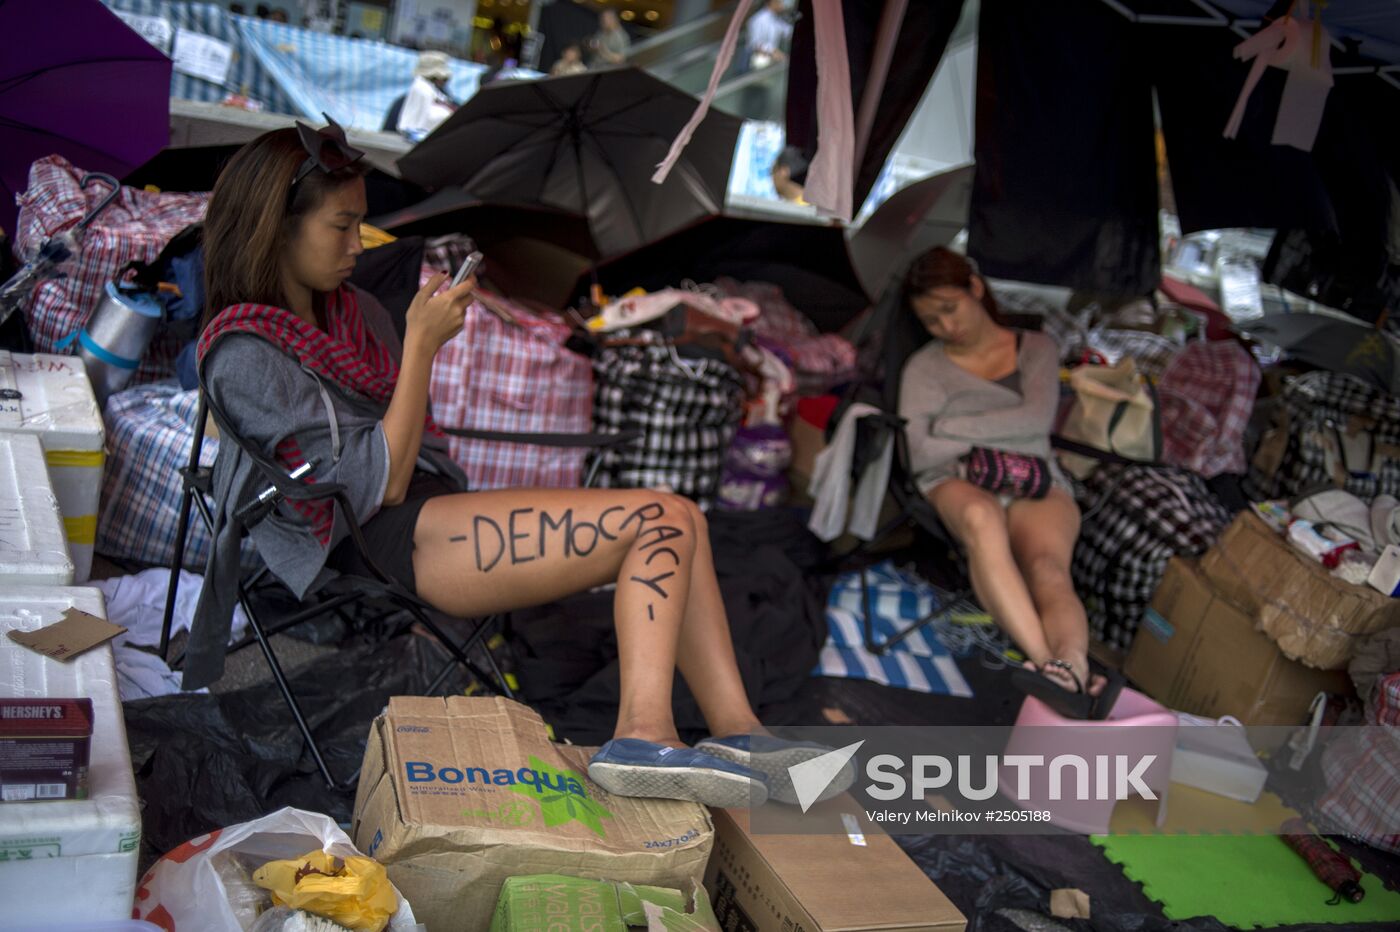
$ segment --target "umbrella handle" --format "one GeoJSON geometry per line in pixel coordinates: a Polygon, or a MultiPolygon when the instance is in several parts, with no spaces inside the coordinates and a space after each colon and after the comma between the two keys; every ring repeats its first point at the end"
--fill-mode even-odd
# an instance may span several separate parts
{"type": "Polygon", "coordinates": [[[121,187],[120,182],[110,174],[96,172],[85,174],[80,182],[80,188],[87,189],[92,181],[102,181],[110,185],[111,189],[105,198],[83,216],[78,225],[79,229],[86,229],[95,218],[119,195],[121,187]]]}

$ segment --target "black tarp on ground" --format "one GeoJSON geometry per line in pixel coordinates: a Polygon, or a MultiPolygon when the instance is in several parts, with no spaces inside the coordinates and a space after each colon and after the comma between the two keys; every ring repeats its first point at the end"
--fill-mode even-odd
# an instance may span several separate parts
{"type": "Polygon", "coordinates": [[[1160,281],[1157,222],[1157,188],[1150,74],[1133,44],[1133,26],[1099,0],[1069,0],[1053,4],[1026,4],[1008,0],[983,0],[980,11],[975,159],[976,166],[967,249],[986,275],[1116,294],[1146,294],[1160,281]]]}
{"type": "MultiPolygon", "coordinates": [[[[802,691],[826,637],[823,584],[807,574],[823,557],[823,548],[793,511],[770,510],[757,512],[713,512],[709,517],[711,543],[740,671],[752,705],[764,721],[776,721],[774,706],[788,702],[802,691]]],[[[523,696],[554,727],[556,736],[582,744],[600,744],[610,738],[616,721],[619,681],[616,638],[612,623],[613,592],[607,591],[581,595],[543,608],[513,614],[513,638],[523,696]]],[[[691,742],[708,734],[702,714],[679,674],[673,690],[673,707],[680,736],[691,742]]]]}
{"type": "MultiPolygon", "coordinates": [[[[854,169],[853,203],[857,211],[873,186],[889,154],[918,105],[935,72],[962,11],[963,0],[916,0],[908,3],[893,52],[889,73],[881,93],[864,158],[854,169]]],[[[817,145],[817,76],[814,23],[810,0],[801,0],[791,44],[786,112],[786,143],[814,153],[817,145]]],[[[841,4],[845,29],[851,81],[853,113],[859,114],[861,97],[867,82],[884,0],[847,0],[841,4]]]]}
{"type": "MultiPolygon", "coordinates": [[[[338,821],[350,820],[354,792],[330,792],[307,753],[287,707],[271,681],[226,694],[184,694],[124,703],[125,722],[143,813],[143,863],[195,836],[290,806],[327,813],[338,821]]],[[[291,684],[332,772],[341,780],[359,770],[370,723],[393,695],[423,694],[446,660],[446,653],[422,637],[406,636],[383,643],[365,643],[343,649],[290,676],[291,684]]]]}

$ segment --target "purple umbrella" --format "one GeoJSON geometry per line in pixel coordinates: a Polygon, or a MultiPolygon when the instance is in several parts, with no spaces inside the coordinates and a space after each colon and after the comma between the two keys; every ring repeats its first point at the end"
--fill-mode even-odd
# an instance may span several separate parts
{"type": "Polygon", "coordinates": [[[4,54],[0,56],[0,226],[13,236],[16,217],[15,195],[26,188],[30,163],[51,154],[59,154],[82,169],[122,175],[145,162],[168,143],[171,61],[96,0],[0,0],[0,36],[6,37],[4,54]]]}

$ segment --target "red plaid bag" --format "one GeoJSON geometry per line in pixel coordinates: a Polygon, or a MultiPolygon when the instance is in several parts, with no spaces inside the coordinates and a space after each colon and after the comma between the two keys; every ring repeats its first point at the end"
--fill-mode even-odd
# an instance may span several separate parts
{"type": "Polygon", "coordinates": [[[1197,342],[1190,343],[1171,360],[1157,387],[1162,420],[1164,461],[1191,470],[1207,478],[1223,473],[1243,474],[1246,469],[1244,434],[1252,412],[1261,377],[1260,369],[1248,351],[1233,341],[1197,342]]]}
{"type": "Polygon", "coordinates": [[[1377,725],[1400,726],[1400,672],[1395,672],[1382,677],[1372,693],[1375,705],[1374,712],[1377,725]]]}
{"type": "MultiPolygon", "coordinates": [[[[207,194],[154,193],[123,186],[119,195],[88,226],[77,257],[66,267],[67,278],[42,280],[24,307],[29,331],[39,352],[56,352],[84,323],[97,305],[105,287],[129,261],[152,261],[171,237],[190,224],[203,220],[207,202],[207,194]]],[[[28,189],[18,197],[20,209],[14,245],[21,256],[32,256],[51,236],[73,227],[111,192],[107,185],[95,182],[84,191],[79,184],[85,172],[57,155],[35,161],[30,168],[28,189]]],[[[137,383],[168,377],[174,373],[174,359],[181,346],[173,334],[161,333],[153,341],[133,381],[137,383]]]]}
{"type": "MultiPolygon", "coordinates": [[[[468,309],[463,331],[443,346],[435,358],[430,387],[433,418],[443,427],[513,432],[586,434],[591,430],[593,395],[592,370],[589,361],[563,347],[571,331],[566,324],[539,316],[501,299],[495,299],[508,307],[520,326],[508,324],[475,302],[468,309]]],[[[578,487],[587,450],[449,437],[451,455],[467,474],[472,490],[529,487],[578,487]]]]}
{"type": "Polygon", "coordinates": [[[1328,789],[1318,805],[1319,812],[1330,824],[1376,848],[1400,854],[1400,834],[1395,834],[1395,827],[1400,824],[1400,727],[1380,725],[1347,729],[1347,734],[1331,743],[1323,754],[1322,768],[1328,789]]]}

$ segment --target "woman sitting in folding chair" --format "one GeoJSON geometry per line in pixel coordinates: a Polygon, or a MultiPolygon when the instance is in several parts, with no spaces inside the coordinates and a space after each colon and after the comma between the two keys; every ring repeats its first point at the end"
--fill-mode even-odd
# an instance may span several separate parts
{"type": "Polygon", "coordinates": [[[1028,670],[1015,672],[1017,684],[1068,716],[1082,718],[1106,716],[1122,680],[1090,671],[1087,616],[1073,588],[1069,566],[1081,519],[1068,484],[1051,456],[1050,438],[1059,404],[1058,351],[1051,338],[1004,327],[988,285],[966,258],[940,246],[915,259],[905,275],[903,303],[933,338],[909,358],[901,374],[899,412],[906,422],[911,473],[949,531],[965,548],[973,588],[982,604],[1028,657],[1028,670]]]}
{"type": "MultiPolygon", "coordinates": [[[[233,156],[214,187],[205,223],[207,309],[198,348],[201,379],[212,410],[243,445],[223,443],[213,477],[217,500],[245,503],[268,483],[252,466],[257,455],[289,474],[310,463],[309,482],[342,484],[374,561],[417,598],[453,616],[478,616],[543,603],[613,582],[622,689],[615,735],[590,762],[589,775],[608,791],[623,795],[684,798],[722,807],[767,797],[794,799],[786,766],[821,754],[824,749],[749,735],[761,731],[738,672],[703,515],[688,499],[655,491],[548,489],[466,492],[466,477],[446,453],[445,438],[428,413],[429,376],[436,351],[462,329],[476,279],[444,290],[440,274],[419,291],[407,312],[401,359],[395,359],[361,312],[372,305],[346,283],[362,250],[359,228],[367,209],[361,157],[335,125],[319,131],[301,125],[264,134],[233,156]],[[715,736],[691,750],[679,741],[670,709],[674,668],[681,669],[715,736]]],[[[300,597],[326,567],[364,576],[358,549],[348,546],[343,511],[326,501],[285,501],[250,532],[267,565],[300,597]]]]}

